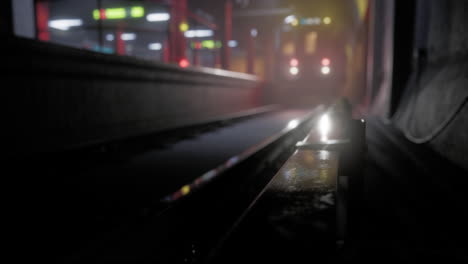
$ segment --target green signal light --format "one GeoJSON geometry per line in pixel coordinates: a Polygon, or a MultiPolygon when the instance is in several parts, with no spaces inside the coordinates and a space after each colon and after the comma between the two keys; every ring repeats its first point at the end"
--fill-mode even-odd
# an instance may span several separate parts
{"type": "Polygon", "coordinates": [[[106,18],[109,19],[121,19],[126,18],[126,12],[125,8],[110,8],[105,10],[106,18]]]}
{"type": "Polygon", "coordinates": [[[100,11],[96,9],[93,11],[93,16],[94,20],[99,20],[100,18],[100,11]]]}
{"type": "Polygon", "coordinates": [[[215,42],[212,40],[205,40],[201,42],[202,47],[205,48],[210,49],[214,49],[215,47],[215,42]]]}
{"type": "Polygon", "coordinates": [[[145,13],[145,9],[143,7],[139,6],[135,7],[132,7],[131,10],[131,17],[136,18],[138,18],[143,17],[145,13]]]}
{"type": "Polygon", "coordinates": [[[135,18],[139,18],[144,17],[145,13],[145,11],[144,7],[140,6],[134,6],[136,7],[126,8],[109,8],[101,10],[97,9],[93,10],[93,16],[94,20],[98,20],[103,19],[101,20],[112,19],[116,19],[135,18]]]}

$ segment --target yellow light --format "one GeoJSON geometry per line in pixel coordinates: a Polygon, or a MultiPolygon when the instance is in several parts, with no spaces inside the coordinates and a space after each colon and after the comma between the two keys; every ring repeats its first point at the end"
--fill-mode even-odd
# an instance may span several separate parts
{"type": "Polygon", "coordinates": [[[332,21],[330,17],[324,17],[323,19],[323,23],[326,25],[331,24],[332,21]]]}
{"type": "Polygon", "coordinates": [[[182,195],[187,195],[190,191],[190,186],[188,185],[186,185],[182,187],[181,190],[182,195]]]}
{"type": "Polygon", "coordinates": [[[179,26],[179,28],[181,32],[185,32],[189,30],[189,26],[186,22],[182,22],[179,26]]]}
{"type": "Polygon", "coordinates": [[[299,20],[296,18],[291,21],[291,25],[294,26],[294,27],[299,25],[299,20]]]}

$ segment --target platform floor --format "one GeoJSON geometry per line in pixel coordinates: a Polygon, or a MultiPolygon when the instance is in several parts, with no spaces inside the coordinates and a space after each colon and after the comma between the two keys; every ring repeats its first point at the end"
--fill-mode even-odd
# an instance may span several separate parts
{"type": "MultiPolygon", "coordinates": [[[[343,249],[339,249],[335,244],[336,235],[334,225],[336,209],[329,210],[329,205],[317,203],[318,199],[313,197],[321,197],[320,184],[313,188],[307,188],[309,183],[318,176],[315,166],[310,167],[306,173],[300,173],[301,179],[299,187],[293,177],[296,170],[302,170],[303,164],[312,163],[317,158],[309,158],[310,162],[301,157],[302,163],[293,170],[287,166],[283,168],[227,239],[212,263],[237,263],[243,259],[249,259],[255,262],[276,262],[301,263],[317,261],[321,263],[388,263],[427,262],[434,261],[439,262],[468,262],[468,191],[468,173],[457,167],[424,145],[414,144],[406,139],[392,124],[387,124],[378,119],[370,119],[367,123],[366,137],[368,150],[364,176],[364,201],[361,206],[357,221],[351,238],[345,241],[343,249]],[[304,201],[303,197],[310,197],[304,201]]],[[[303,154],[296,154],[291,159],[292,163],[303,154]]]]}

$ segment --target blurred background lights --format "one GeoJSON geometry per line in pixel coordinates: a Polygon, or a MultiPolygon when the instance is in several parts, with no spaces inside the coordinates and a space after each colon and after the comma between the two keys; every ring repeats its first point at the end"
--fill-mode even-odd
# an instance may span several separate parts
{"type": "Polygon", "coordinates": [[[182,32],[187,32],[189,30],[189,26],[186,22],[182,22],[179,26],[179,30],[182,32]]]}
{"type": "Polygon", "coordinates": [[[258,34],[258,30],[254,28],[253,29],[252,28],[250,32],[252,37],[256,37],[258,34]]]}
{"type": "Polygon", "coordinates": [[[162,48],[162,44],[160,43],[151,43],[148,45],[148,49],[153,50],[161,50],[162,48]]]}
{"type": "Polygon", "coordinates": [[[134,33],[124,33],[121,35],[121,39],[125,41],[129,41],[137,39],[136,38],[136,34],[134,33]]]}
{"type": "Polygon", "coordinates": [[[197,30],[189,30],[184,33],[184,36],[188,38],[193,38],[197,37],[199,38],[208,37],[212,37],[214,34],[213,30],[205,29],[197,30]]]}
{"type": "Polygon", "coordinates": [[[229,40],[228,43],[228,47],[229,47],[233,48],[238,46],[238,42],[235,40],[229,40]]]}
{"type": "Polygon", "coordinates": [[[170,18],[170,14],[168,13],[151,13],[146,16],[147,21],[152,22],[157,22],[168,21],[170,18]]]}
{"type": "Polygon", "coordinates": [[[51,20],[48,22],[48,26],[51,28],[57,29],[59,30],[66,31],[73,27],[81,26],[83,23],[84,22],[80,19],[59,19],[57,20],[51,20]]]}

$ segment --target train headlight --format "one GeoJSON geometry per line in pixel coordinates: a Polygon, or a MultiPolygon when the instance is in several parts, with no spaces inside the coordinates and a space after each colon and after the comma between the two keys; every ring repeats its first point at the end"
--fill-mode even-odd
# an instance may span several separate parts
{"type": "Polygon", "coordinates": [[[327,75],[330,74],[331,70],[332,69],[328,66],[322,66],[321,68],[321,72],[323,75],[327,75]]]}
{"type": "Polygon", "coordinates": [[[289,73],[294,76],[298,75],[299,72],[299,68],[294,66],[289,68],[289,73]]]}

